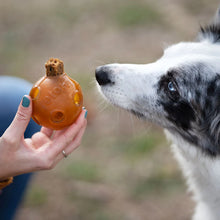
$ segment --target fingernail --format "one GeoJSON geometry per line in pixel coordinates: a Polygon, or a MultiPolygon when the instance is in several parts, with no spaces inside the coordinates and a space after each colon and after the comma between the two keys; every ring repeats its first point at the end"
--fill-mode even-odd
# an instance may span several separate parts
{"type": "Polygon", "coordinates": [[[86,120],[87,116],[88,111],[86,109],[85,115],[84,116],[86,120]]]}
{"type": "Polygon", "coordinates": [[[25,95],[22,100],[22,106],[25,107],[29,107],[30,103],[29,97],[28,99],[25,95]]]}

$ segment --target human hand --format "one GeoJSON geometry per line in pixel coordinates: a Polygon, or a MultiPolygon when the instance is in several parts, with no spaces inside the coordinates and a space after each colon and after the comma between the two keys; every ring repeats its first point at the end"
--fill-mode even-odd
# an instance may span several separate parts
{"type": "Polygon", "coordinates": [[[86,115],[87,117],[87,110],[83,109],[80,115],[75,123],[66,128],[62,130],[56,131],[43,127],[42,127],[40,132],[35,133],[31,138],[24,139],[24,133],[29,122],[31,118],[32,110],[32,104],[30,96],[24,96],[19,106],[15,117],[11,124],[5,132],[0,139],[0,180],[3,180],[11,176],[15,176],[21,174],[41,170],[46,170],[51,169],[56,166],[57,163],[64,158],[62,151],[64,150],[67,156],[75,149],[79,146],[87,124],[86,115]]]}

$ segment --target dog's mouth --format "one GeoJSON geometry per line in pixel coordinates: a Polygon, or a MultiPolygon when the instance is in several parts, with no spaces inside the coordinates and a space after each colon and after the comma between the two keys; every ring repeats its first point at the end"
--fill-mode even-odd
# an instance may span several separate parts
{"type": "Polygon", "coordinates": [[[100,86],[99,84],[100,91],[104,98],[106,100],[111,104],[115,106],[116,107],[121,108],[131,113],[137,117],[137,118],[144,119],[145,117],[145,115],[136,109],[133,108],[131,102],[129,105],[129,102],[130,98],[128,98],[125,92],[120,89],[114,88],[115,89],[111,89],[111,85],[110,87],[106,86],[100,86]]]}

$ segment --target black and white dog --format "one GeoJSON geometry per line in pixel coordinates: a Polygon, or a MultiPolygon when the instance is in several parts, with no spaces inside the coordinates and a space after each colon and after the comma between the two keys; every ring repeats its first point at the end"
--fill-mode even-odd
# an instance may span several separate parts
{"type": "Polygon", "coordinates": [[[200,29],[197,42],[182,42],[167,48],[160,59],[153,63],[141,65],[131,64],[110,64],[98,67],[96,70],[96,79],[99,85],[99,89],[110,102],[115,105],[125,109],[131,112],[140,118],[152,121],[165,128],[166,135],[172,140],[172,149],[182,168],[190,189],[194,193],[194,198],[197,204],[195,213],[193,217],[194,220],[220,220],[220,9],[216,15],[214,22],[210,25],[200,29]]]}

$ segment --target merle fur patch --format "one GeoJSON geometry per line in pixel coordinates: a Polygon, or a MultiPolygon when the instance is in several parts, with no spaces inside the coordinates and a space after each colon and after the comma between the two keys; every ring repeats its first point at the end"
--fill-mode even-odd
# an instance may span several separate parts
{"type": "Polygon", "coordinates": [[[191,122],[194,121],[195,121],[195,113],[193,109],[187,101],[181,100],[177,102],[161,102],[162,106],[163,104],[164,110],[167,112],[168,116],[166,117],[180,128],[184,129],[182,130],[187,130],[191,128],[191,122]]]}

